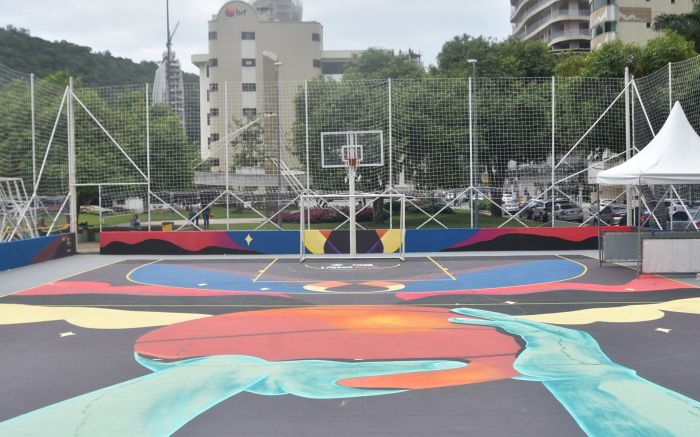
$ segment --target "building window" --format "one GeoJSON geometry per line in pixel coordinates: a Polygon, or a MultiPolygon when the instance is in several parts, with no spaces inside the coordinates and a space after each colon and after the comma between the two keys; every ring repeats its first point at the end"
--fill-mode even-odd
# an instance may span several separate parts
{"type": "Polygon", "coordinates": [[[242,32],[241,35],[241,39],[244,40],[255,40],[255,32],[242,32]]]}
{"type": "Polygon", "coordinates": [[[209,87],[209,90],[212,92],[218,92],[219,89],[218,84],[219,83],[211,83],[209,87]]]}
{"type": "Polygon", "coordinates": [[[615,5],[617,4],[617,0],[594,0],[591,4],[591,11],[594,12],[600,9],[608,6],[615,5]]]}
{"type": "Polygon", "coordinates": [[[242,86],[242,91],[245,92],[252,92],[256,91],[256,84],[254,83],[243,83],[242,86]]]}
{"type": "Polygon", "coordinates": [[[207,126],[210,126],[211,124],[211,116],[208,112],[207,117],[207,126]]]}
{"type": "Polygon", "coordinates": [[[220,137],[218,133],[212,133],[210,137],[210,141],[213,142],[218,142],[220,137]]]}
{"type": "Polygon", "coordinates": [[[220,159],[218,158],[211,158],[209,161],[210,165],[214,167],[219,167],[220,165],[220,159]]]}
{"type": "Polygon", "coordinates": [[[255,67],[256,63],[256,60],[251,58],[243,58],[242,61],[242,66],[245,67],[255,67]]]}
{"type": "Polygon", "coordinates": [[[210,74],[210,70],[209,72],[210,68],[208,64],[206,67],[206,77],[209,78],[210,74]]]}
{"type": "Polygon", "coordinates": [[[218,117],[219,115],[219,109],[217,108],[211,108],[210,113],[212,117],[218,117]]]}
{"type": "Polygon", "coordinates": [[[218,35],[216,31],[212,31],[214,32],[209,32],[209,40],[216,40],[218,37],[218,35]]]}
{"type": "Polygon", "coordinates": [[[320,42],[321,41],[321,37],[320,33],[312,33],[312,41],[316,42],[320,42]]]}
{"type": "Polygon", "coordinates": [[[243,108],[242,113],[243,111],[243,116],[247,117],[248,118],[253,118],[257,116],[257,109],[255,108],[243,108]]]}
{"type": "Polygon", "coordinates": [[[321,68],[321,61],[317,59],[314,59],[313,62],[313,67],[316,68],[321,68]]]}
{"type": "Polygon", "coordinates": [[[605,33],[612,32],[616,32],[617,22],[615,21],[610,21],[600,24],[591,29],[591,36],[594,38],[605,33]]]}
{"type": "Polygon", "coordinates": [[[322,63],[322,74],[331,75],[337,75],[342,74],[346,71],[347,63],[342,61],[326,61],[322,63]]]}
{"type": "Polygon", "coordinates": [[[217,67],[218,65],[218,58],[211,58],[209,61],[209,66],[212,67],[217,67]]]}

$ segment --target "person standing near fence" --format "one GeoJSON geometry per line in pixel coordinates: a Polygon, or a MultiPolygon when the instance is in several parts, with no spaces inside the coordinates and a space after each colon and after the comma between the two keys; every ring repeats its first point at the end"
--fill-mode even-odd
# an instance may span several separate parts
{"type": "Polygon", "coordinates": [[[204,229],[208,229],[210,225],[210,217],[213,217],[213,214],[212,214],[209,206],[207,205],[203,210],[202,212],[203,222],[204,229]]]}

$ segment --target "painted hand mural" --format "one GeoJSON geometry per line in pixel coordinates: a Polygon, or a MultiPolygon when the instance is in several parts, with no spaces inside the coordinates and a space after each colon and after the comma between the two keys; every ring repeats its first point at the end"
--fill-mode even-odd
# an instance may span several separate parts
{"type": "Polygon", "coordinates": [[[223,401],[243,391],[265,396],[292,395],[313,399],[334,399],[395,394],[403,391],[465,385],[511,378],[542,382],[589,435],[695,435],[700,426],[700,404],[637,376],[635,372],[612,362],[588,333],[496,313],[463,308],[452,311],[434,308],[378,306],[345,306],[278,309],[230,314],[191,320],[157,329],[139,338],[134,346],[136,360],[154,373],[46,407],[0,424],[2,435],[170,435],[194,418],[223,401]]]}
{"type": "Polygon", "coordinates": [[[455,323],[499,328],[522,338],[527,346],[515,361],[514,367],[521,375],[517,379],[542,382],[571,415],[588,435],[599,436],[624,435],[647,436],[696,436],[700,427],[700,403],[694,400],[655,384],[638,376],[635,371],[612,362],[600,348],[597,342],[586,332],[555,326],[492,312],[473,309],[457,309],[453,312],[469,317],[450,319],[455,323]]]}

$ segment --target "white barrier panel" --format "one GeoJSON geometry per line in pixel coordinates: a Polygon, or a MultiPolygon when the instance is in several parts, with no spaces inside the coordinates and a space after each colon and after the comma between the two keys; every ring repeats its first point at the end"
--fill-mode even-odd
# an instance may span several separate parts
{"type": "Polygon", "coordinates": [[[642,273],[696,273],[700,272],[700,235],[691,233],[692,237],[678,238],[665,238],[661,237],[644,239],[642,246],[642,273]]]}

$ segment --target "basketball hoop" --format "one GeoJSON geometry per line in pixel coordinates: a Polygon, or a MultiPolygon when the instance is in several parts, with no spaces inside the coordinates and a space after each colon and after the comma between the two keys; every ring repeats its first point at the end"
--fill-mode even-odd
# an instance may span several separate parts
{"type": "Polygon", "coordinates": [[[347,145],[342,147],[342,159],[345,163],[346,167],[354,169],[357,168],[358,164],[363,160],[363,145],[347,145]]]}

